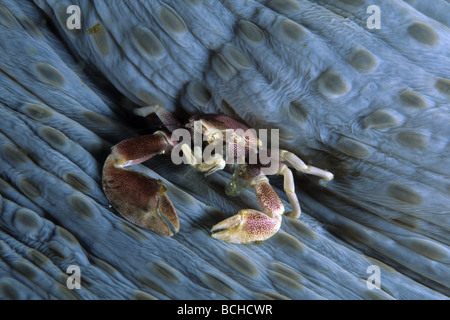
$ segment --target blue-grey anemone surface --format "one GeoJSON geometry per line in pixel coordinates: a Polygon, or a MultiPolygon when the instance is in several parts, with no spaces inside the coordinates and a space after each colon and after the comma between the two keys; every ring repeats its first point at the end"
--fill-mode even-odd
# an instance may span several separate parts
{"type": "MultiPolygon", "coordinates": [[[[449,177],[450,157],[450,4],[444,0],[330,0],[318,1],[296,0],[221,0],[113,1],[51,0],[16,1],[0,0],[0,297],[6,299],[286,299],[448,299],[450,295],[450,181],[449,177]],[[147,121],[132,116],[132,108],[157,104],[183,116],[199,113],[221,113],[246,123],[253,128],[279,128],[282,147],[301,156],[307,163],[333,172],[336,178],[324,188],[317,179],[296,174],[296,191],[304,211],[298,220],[285,218],[277,235],[259,245],[236,245],[212,239],[209,230],[214,224],[244,208],[259,208],[251,189],[233,198],[223,191],[232,174],[222,171],[206,177],[186,165],[174,166],[168,157],[158,156],[138,169],[165,182],[180,218],[181,230],[171,238],[132,225],[111,208],[101,188],[101,168],[112,144],[159,126],[155,119],[147,121]],[[69,266],[78,266],[81,273],[81,288],[71,290],[67,285],[69,266]],[[76,12],[71,5],[79,7],[80,28],[69,28],[76,12]],[[372,286],[377,273],[379,289],[372,286]]],[[[285,206],[289,210],[281,179],[271,179],[285,206]]]]}

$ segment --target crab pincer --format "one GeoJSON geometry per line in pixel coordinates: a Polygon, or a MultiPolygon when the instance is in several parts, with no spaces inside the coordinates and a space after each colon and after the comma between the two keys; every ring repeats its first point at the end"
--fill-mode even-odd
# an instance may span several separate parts
{"type": "Polygon", "coordinates": [[[179,220],[175,208],[166,193],[167,187],[162,181],[151,178],[139,172],[124,168],[127,166],[140,163],[148,159],[157,154],[161,154],[171,150],[172,145],[167,136],[162,131],[155,134],[128,139],[114,146],[103,167],[103,186],[105,194],[113,207],[117,209],[121,215],[131,222],[144,228],[152,230],[160,234],[170,236],[179,231],[179,220]]]}
{"type": "Polygon", "coordinates": [[[212,233],[212,237],[224,241],[235,243],[247,244],[266,240],[275,234],[279,230],[282,220],[280,214],[272,218],[256,210],[250,209],[244,209],[237,212],[239,213],[227,219],[226,219],[212,227],[211,231],[212,233]]]}
{"type": "Polygon", "coordinates": [[[225,241],[235,243],[246,244],[263,241],[268,239],[278,232],[282,221],[282,216],[285,211],[284,207],[278,196],[269,183],[267,177],[263,174],[258,166],[248,166],[241,167],[241,171],[236,173],[243,179],[255,190],[256,197],[263,212],[251,209],[245,209],[241,210],[235,215],[217,224],[211,229],[212,237],[225,241]]]}

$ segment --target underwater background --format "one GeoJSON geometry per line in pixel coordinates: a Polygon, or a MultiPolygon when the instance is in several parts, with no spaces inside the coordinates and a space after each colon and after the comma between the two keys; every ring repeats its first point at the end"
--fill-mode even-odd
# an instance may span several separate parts
{"type": "MultiPolygon", "coordinates": [[[[87,1],[64,0],[0,1],[0,299],[448,299],[450,295],[450,177],[449,173],[450,157],[450,4],[446,1],[291,0],[87,1]],[[180,219],[180,232],[169,238],[132,225],[110,207],[101,187],[101,169],[112,145],[139,134],[150,133],[162,127],[156,118],[143,119],[133,115],[132,109],[157,103],[185,119],[196,113],[222,113],[245,123],[251,128],[280,129],[280,145],[313,165],[333,172],[336,178],[324,187],[317,179],[295,172],[296,190],[303,212],[298,220],[284,218],[279,233],[262,244],[238,245],[211,239],[210,227],[244,208],[259,209],[254,193],[249,189],[234,198],[224,193],[232,174],[224,171],[206,177],[187,165],[175,166],[167,156],[157,156],[138,169],[165,182],[180,219]],[[81,272],[80,290],[67,287],[70,266],[77,266],[81,272]],[[81,28],[69,29],[68,23],[76,12],[67,8],[75,4],[80,10],[81,28]],[[379,289],[371,286],[374,274],[379,274],[379,289]]],[[[280,177],[269,178],[286,208],[290,207],[280,177]]]]}

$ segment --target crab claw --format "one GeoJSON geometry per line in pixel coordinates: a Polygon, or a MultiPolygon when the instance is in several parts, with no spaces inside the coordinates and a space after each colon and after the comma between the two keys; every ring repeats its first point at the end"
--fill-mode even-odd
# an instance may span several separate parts
{"type": "Polygon", "coordinates": [[[256,210],[248,209],[243,209],[237,214],[219,223],[212,227],[211,231],[214,238],[229,242],[236,243],[245,244],[262,241],[266,240],[274,235],[279,230],[281,223],[281,215],[276,215],[272,218],[256,210]]]}
{"type": "Polygon", "coordinates": [[[131,222],[144,228],[152,230],[160,234],[170,236],[179,231],[179,221],[174,207],[166,193],[167,187],[161,180],[156,180],[136,171],[125,169],[118,165],[113,155],[110,155],[106,161],[103,170],[103,185],[104,191],[111,204],[119,211],[121,215],[131,222]]]}

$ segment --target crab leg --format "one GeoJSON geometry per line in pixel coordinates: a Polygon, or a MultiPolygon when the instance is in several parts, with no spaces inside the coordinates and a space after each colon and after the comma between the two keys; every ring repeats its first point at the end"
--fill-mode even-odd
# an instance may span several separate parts
{"type": "Polygon", "coordinates": [[[279,230],[284,212],[284,207],[278,196],[270,185],[266,176],[262,173],[258,167],[248,166],[242,172],[242,177],[249,181],[250,185],[255,191],[258,202],[263,212],[250,209],[244,209],[238,212],[238,214],[227,219],[217,224],[211,229],[212,237],[229,242],[244,244],[266,240],[271,237],[279,230]]]}
{"type": "Polygon", "coordinates": [[[167,129],[171,132],[175,131],[174,130],[182,127],[181,122],[170,112],[164,108],[157,105],[153,105],[155,106],[147,106],[140,108],[135,109],[134,112],[137,115],[142,117],[146,117],[152,114],[156,114],[161,121],[167,129]]]}
{"type": "Polygon", "coordinates": [[[284,176],[284,183],[283,187],[292,208],[292,211],[285,214],[288,216],[295,219],[299,218],[301,212],[301,208],[297,197],[295,191],[295,187],[294,178],[291,170],[284,164],[282,164],[277,174],[284,176]]]}
{"type": "MultiPolygon", "coordinates": [[[[263,212],[249,209],[241,210],[238,214],[219,223],[212,228],[212,237],[230,242],[239,243],[249,243],[259,241],[263,241],[274,235],[280,227],[284,207],[277,195],[270,185],[266,176],[261,172],[261,168],[256,165],[247,165],[238,173],[240,177],[249,182],[250,186],[255,190],[258,202],[263,212]]],[[[288,213],[290,217],[297,218],[301,215],[301,210],[299,202],[295,192],[295,186],[292,171],[288,168],[287,164],[299,171],[321,177],[323,181],[329,181],[333,179],[333,174],[322,169],[307,165],[293,153],[284,150],[280,150],[281,162],[277,174],[284,176],[284,190],[287,195],[292,208],[292,212],[288,213]]]]}
{"type": "Polygon", "coordinates": [[[171,150],[173,146],[172,140],[163,132],[159,131],[151,135],[140,136],[126,140],[114,146],[103,167],[103,186],[105,194],[110,202],[121,214],[125,218],[135,224],[154,231],[161,234],[171,236],[179,230],[179,221],[174,207],[166,193],[167,187],[162,181],[153,179],[139,172],[124,168],[125,167],[143,162],[158,154],[162,154],[171,150]]]}
{"type": "Polygon", "coordinates": [[[307,165],[298,157],[294,154],[288,151],[284,150],[280,150],[280,155],[282,159],[281,160],[288,163],[291,166],[298,171],[308,174],[317,176],[323,178],[320,180],[324,182],[333,180],[334,177],[332,173],[322,169],[313,166],[307,165]]]}
{"type": "Polygon", "coordinates": [[[284,190],[288,197],[290,204],[292,208],[292,211],[286,214],[288,216],[292,218],[296,219],[300,216],[301,212],[301,208],[297,197],[295,191],[295,187],[294,178],[291,170],[287,167],[286,163],[298,171],[309,174],[321,177],[321,182],[331,181],[334,177],[332,173],[316,167],[307,165],[298,157],[294,154],[288,151],[284,150],[280,150],[279,154],[281,158],[279,170],[276,174],[284,176],[284,190]]]}
{"type": "Polygon", "coordinates": [[[206,175],[209,175],[219,170],[224,170],[226,163],[222,156],[218,154],[214,154],[203,160],[202,154],[202,150],[197,146],[194,147],[194,152],[187,144],[183,144],[181,148],[185,157],[186,162],[201,172],[205,172],[206,175]]]}

